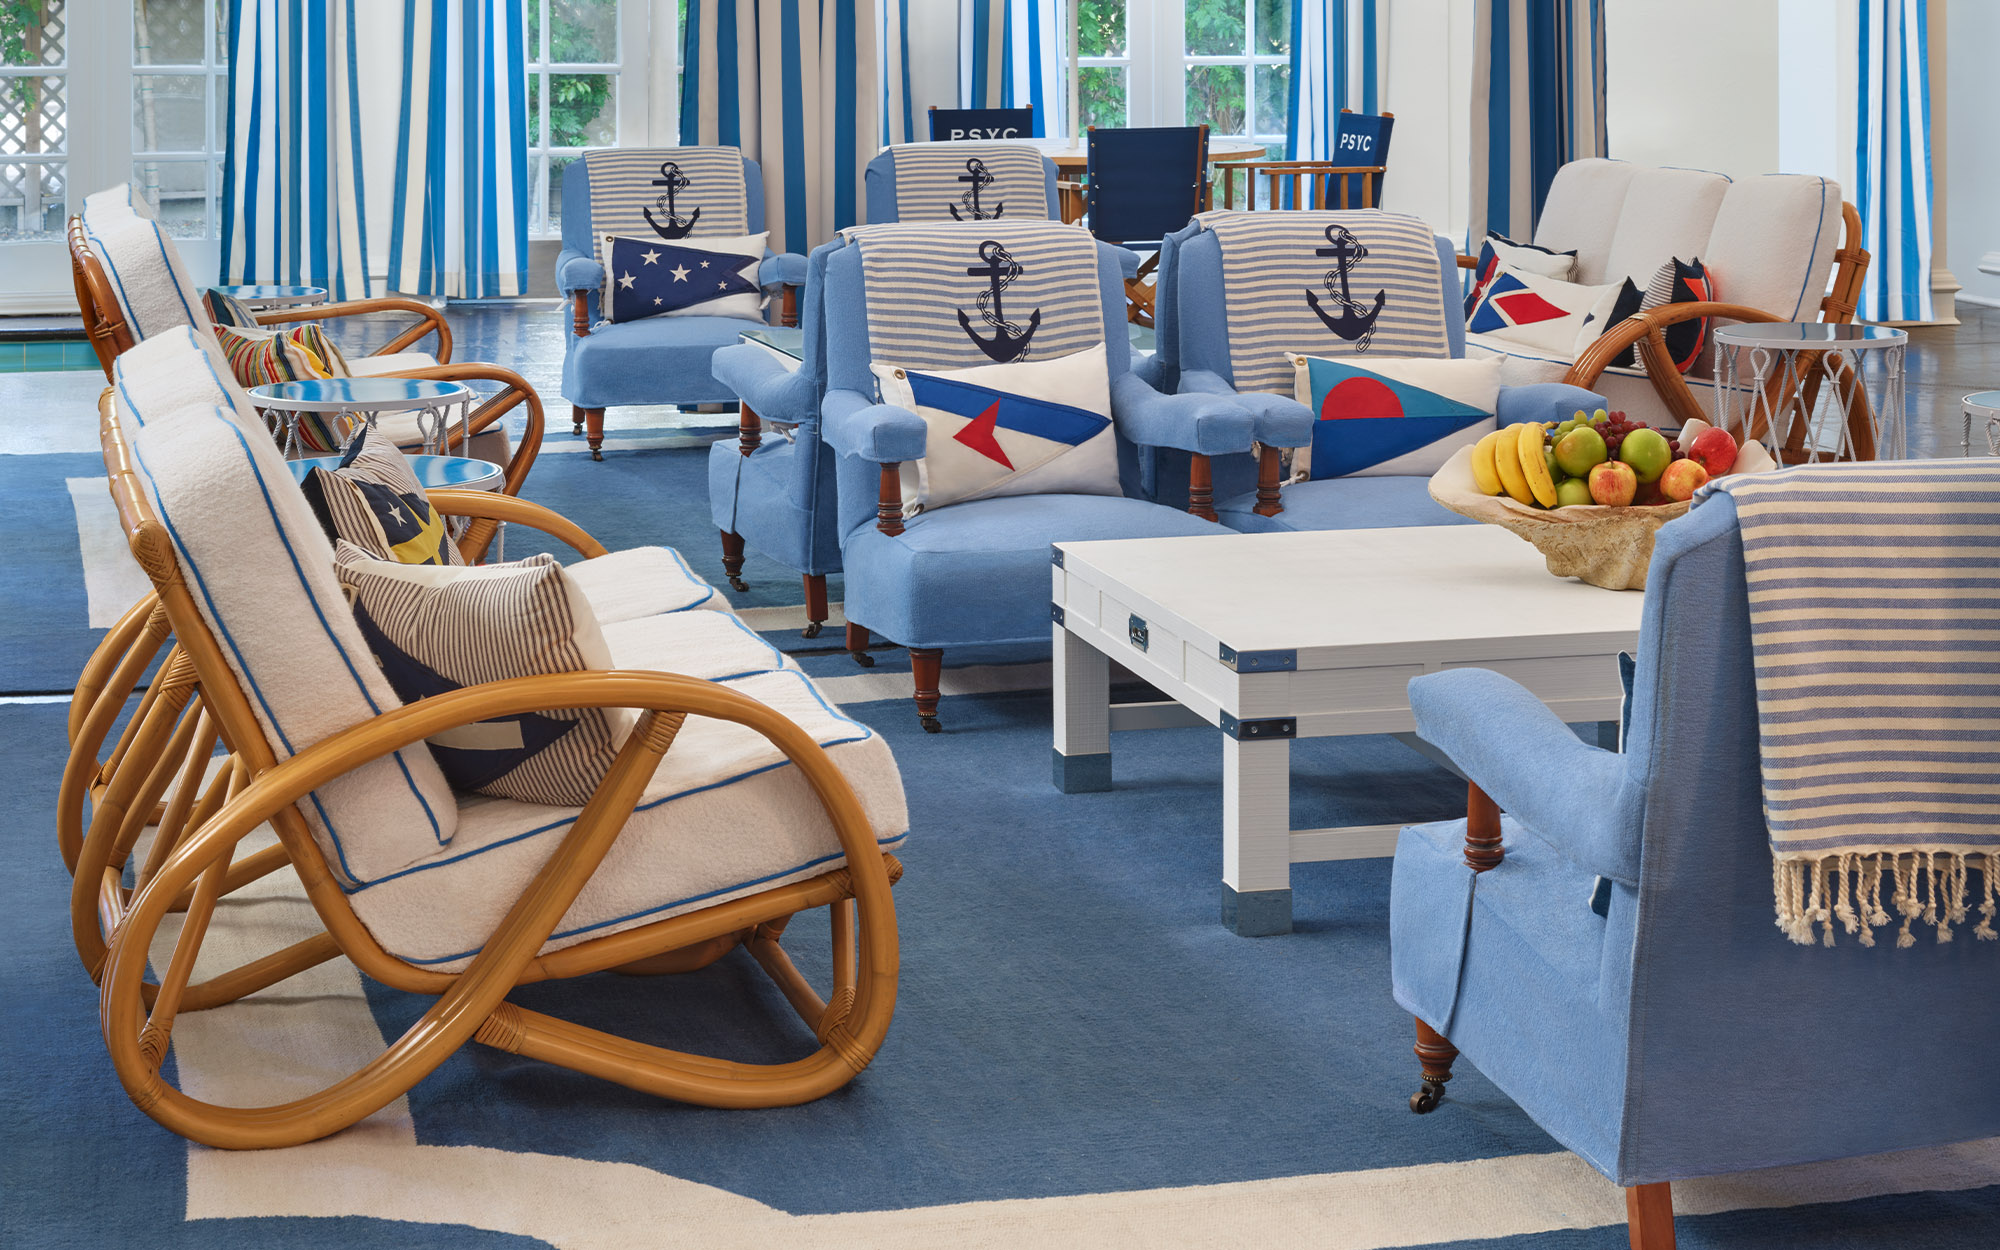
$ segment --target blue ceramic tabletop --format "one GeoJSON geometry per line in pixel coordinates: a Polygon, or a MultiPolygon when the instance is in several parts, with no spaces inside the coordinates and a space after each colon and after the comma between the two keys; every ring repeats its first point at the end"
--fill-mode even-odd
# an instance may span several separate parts
{"type": "Polygon", "coordinates": [[[1714,338],[1724,343],[1740,346],[1790,348],[1859,348],[1886,347],[1906,342],[1908,337],[1905,331],[1886,326],[1838,324],[1815,322],[1790,322],[1786,323],[1739,323],[1716,329],[1714,338]]]}
{"type": "Polygon", "coordinates": [[[361,377],[320,379],[266,384],[250,388],[249,395],[260,406],[300,410],[327,410],[346,411],[355,409],[400,410],[444,403],[456,403],[472,398],[469,389],[456,382],[422,379],[361,377]]]}
{"type": "MultiPolygon", "coordinates": [[[[420,485],[426,489],[496,489],[504,477],[501,466],[483,460],[439,455],[411,454],[406,457],[420,485]]],[[[313,467],[337,468],[341,458],[337,456],[325,456],[287,461],[295,479],[301,481],[313,467]]]]}
{"type": "Polygon", "coordinates": [[[2000,389],[1964,395],[1962,402],[1965,409],[1985,414],[2000,414],[2000,389]]]}
{"type": "Polygon", "coordinates": [[[293,285],[252,284],[248,285],[220,285],[209,288],[246,301],[273,300],[301,300],[324,299],[328,293],[324,287],[293,285]]]}

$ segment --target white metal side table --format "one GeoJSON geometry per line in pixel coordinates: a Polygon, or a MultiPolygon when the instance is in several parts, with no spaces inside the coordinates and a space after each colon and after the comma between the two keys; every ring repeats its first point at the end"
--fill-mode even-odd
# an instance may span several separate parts
{"type": "Polygon", "coordinates": [[[1716,425],[1760,440],[1780,465],[1846,460],[1904,459],[1907,455],[1904,386],[1905,331],[1884,326],[1813,323],[1738,323],[1714,331],[1716,425]]]}
{"type": "Polygon", "coordinates": [[[447,446],[454,408],[462,431],[468,426],[475,394],[470,388],[456,382],[395,378],[332,378],[267,384],[250,388],[248,395],[259,408],[282,413],[285,424],[283,451],[290,458],[298,451],[298,418],[301,413],[318,413],[361,418],[372,431],[382,413],[415,412],[425,454],[437,454],[447,446]]]}
{"type": "Polygon", "coordinates": [[[1983,423],[1987,454],[2000,456],[2000,391],[1985,391],[1966,395],[1962,400],[1964,427],[1962,442],[1962,454],[1970,456],[1973,450],[1973,434],[1975,423],[1983,423]]]}
{"type": "Polygon", "coordinates": [[[329,295],[326,288],[314,286],[267,284],[219,285],[208,289],[233,297],[252,309],[257,311],[316,306],[326,303],[329,295]]]}

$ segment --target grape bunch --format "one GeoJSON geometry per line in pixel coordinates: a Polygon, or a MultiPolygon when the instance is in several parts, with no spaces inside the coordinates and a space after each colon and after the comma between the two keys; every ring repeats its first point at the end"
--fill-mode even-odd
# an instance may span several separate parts
{"type": "MultiPolygon", "coordinates": [[[[1611,411],[1604,420],[1592,422],[1604,439],[1609,458],[1616,459],[1626,435],[1637,429],[1651,428],[1647,423],[1628,419],[1623,411],[1611,411]]],[[[1674,460],[1683,459],[1685,455],[1677,438],[1669,438],[1668,443],[1674,460]]]]}

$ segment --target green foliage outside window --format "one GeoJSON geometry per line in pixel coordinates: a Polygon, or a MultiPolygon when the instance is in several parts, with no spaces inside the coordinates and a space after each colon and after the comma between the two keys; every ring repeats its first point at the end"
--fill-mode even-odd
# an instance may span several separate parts
{"type": "MultiPolygon", "coordinates": [[[[547,77],[549,146],[555,148],[591,146],[593,139],[589,127],[603,114],[612,89],[612,77],[601,74],[552,74],[547,77]]],[[[551,65],[572,62],[594,63],[605,59],[601,41],[593,37],[607,10],[615,17],[617,0],[549,0],[550,21],[548,60],[551,65]]],[[[528,48],[539,50],[541,5],[538,0],[528,0],[528,48]]],[[[531,84],[531,126],[538,125],[539,90],[531,84]]]]}
{"type": "MultiPolygon", "coordinates": [[[[33,65],[42,62],[42,36],[48,19],[44,0],[0,0],[0,64],[11,66],[33,65]]],[[[22,106],[21,111],[34,118],[42,85],[41,79],[22,77],[13,79],[8,85],[7,92],[22,106]]],[[[34,124],[31,134],[40,128],[34,124]]],[[[28,150],[40,150],[38,144],[28,150]]]]}

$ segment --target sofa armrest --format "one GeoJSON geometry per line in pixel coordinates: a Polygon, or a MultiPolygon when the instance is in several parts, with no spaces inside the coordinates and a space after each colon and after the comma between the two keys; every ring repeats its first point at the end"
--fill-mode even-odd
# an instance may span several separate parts
{"type": "Polygon", "coordinates": [[[1188,370],[1181,373],[1178,392],[1231,396],[1240,407],[1251,414],[1255,422],[1255,438],[1258,443],[1270,447],[1293,448],[1305,446],[1311,442],[1314,418],[1310,409],[1287,396],[1254,392],[1242,394],[1216,373],[1206,370],[1188,370]]]}
{"type": "Polygon", "coordinates": [[[590,292],[601,290],[605,279],[603,265],[588,255],[565,247],[559,254],[556,264],[556,284],[562,295],[569,296],[581,291],[590,292]]]}
{"type": "Polygon", "coordinates": [[[795,253],[775,253],[768,250],[760,263],[758,271],[758,285],[763,288],[782,286],[803,287],[807,282],[808,262],[806,257],[795,253]]]}
{"type": "Polygon", "coordinates": [[[1585,388],[1560,382],[1554,382],[1500,388],[1496,402],[1496,415],[1499,425],[1506,425],[1533,421],[1544,422],[1565,420],[1580,410],[1587,413],[1610,406],[1606,398],[1585,388]]]}
{"type": "Polygon", "coordinates": [[[822,437],[841,454],[855,456],[880,464],[891,464],[923,458],[928,427],[919,416],[901,407],[875,403],[856,391],[838,389],[829,391],[822,404],[822,437]]]}
{"type": "Polygon", "coordinates": [[[1113,380],[1111,394],[1114,417],[1119,429],[1132,442],[1146,446],[1175,448],[1201,455],[1223,455],[1251,450],[1255,420],[1233,395],[1191,394],[1164,395],[1135,374],[1126,371],[1113,380]]]}
{"type": "Polygon", "coordinates": [[[711,373],[759,417],[784,424],[796,425],[810,420],[816,412],[815,386],[811,376],[802,368],[787,368],[771,351],[752,343],[736,343],[717,349],[711,357],[711,373]]]}
{"type": "Polygon", "coordinates": [[[1409,694],[1419,736],[1444,752],[1470,781],[1583,870],[1631,885],[1637,885],[1644,790],[1631,781],[1624,755],[1585,744],[1537,698],[1514,681],[1484,669],[1458,669],[1416,677],[1409,683],[1409,694]]]}

